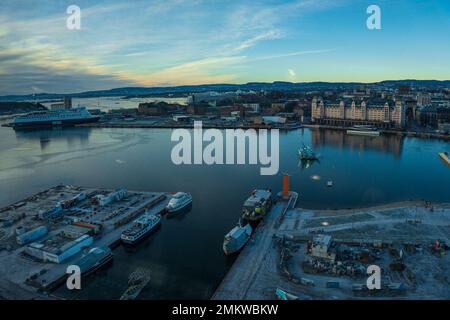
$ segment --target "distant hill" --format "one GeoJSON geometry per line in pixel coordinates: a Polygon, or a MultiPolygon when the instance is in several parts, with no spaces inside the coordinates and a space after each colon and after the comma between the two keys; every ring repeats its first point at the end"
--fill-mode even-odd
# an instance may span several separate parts
{"type": "Polygon", "coordinates": [[[219,84],[189,85],[169,87],[132,87],[116,88],[108,90],[86,91],[86,92],[62,94],[47,93],[43,93],[32,95],[14,95],[0,96],[0,101],[28,101],[48,99],[62,99],[64,95],[81,98],[113,96],[132,96],[151,95],[162,94],[160,95],[170,94],[211,91],[252,90],[258,91],[261,90],[301,90],[305,91],[341,89],[351,88],[358,85],[363,85],[369,87],[378,88],[382,87],[389,88],[395,88],[401,85],[409,85],[413,87],[419,88],[438,89],[450,87],[450,80],[387,80],[374,83],[344,82],[309,82],[295,83],[278,81],[270,83],[262,82],[252,82],[244,84],[219,84]]]}
{"type": "Polygon", "coordinates": [[[11,114],[24,113],[41,110],[46,110],[45,106],[42,105],[29,102],[0,102],[0,115],[7,115],[11,114]]]}

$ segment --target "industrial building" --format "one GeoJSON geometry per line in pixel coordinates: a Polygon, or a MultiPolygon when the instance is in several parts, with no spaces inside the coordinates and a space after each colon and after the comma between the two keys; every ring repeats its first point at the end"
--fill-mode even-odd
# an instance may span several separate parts
{"type": "Polygon", "coordinates": [[[67,259],[80,252],[84,248],[89,247],[93,242],[93,238],[86,234],[80,236],[76,238],[72,238],[72,234],[62,232],[51,236],[49,236],[40,241],[34,242],[28,245],[25,250],[26,254],[39,260],[45,262],[61,263],[67,259]]]}
{"type": "Polygon", "coordinates": [[[334,261],[336,258],[336,253],[331,250],[332,241],[332,237],[329,235],[321,235],[314,236],[313,241],[311,247],[311,256],[316,258],[327,259],[334,261]]]}

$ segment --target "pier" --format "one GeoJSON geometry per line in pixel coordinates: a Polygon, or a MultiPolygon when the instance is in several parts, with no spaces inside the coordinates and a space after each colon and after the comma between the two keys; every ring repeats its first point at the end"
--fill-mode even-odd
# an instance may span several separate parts
{"type": "Polygon", "coordinates": [[[259,273],[260,268],[264,267],[267,253],[272,245],[273,237],[277,229],[277,226],[288,210],[294,207],[298,197],[297,193],[291,192],[287,198],[280,197],[280,200],[275,203],[263,221],[259,224],[252,237],[241,252],[232,267],[219,286],[212,297],[213,300],[240,300],[251,299],[249,295],[249,291],[255,281],[256,277],[259,273]]]}
{"type": "Polygon", "coordinates": [[[67,267],[77,261],[87,248],[106,246],[113,248],[120,244],[121,233],[131,225],[136,218],[147,211],[154,214],[163,212],[172,195],[165,192],[146,192],[90,188],[75,186],[58,185],[3,208],[0,209],[0,224],[2,232],[0,236],[0,258],[3,262],[0,268],[0,296],[5,298],[22,299],[36,298],[41,299],[50,299],[49,293],[65,281],[67,267]],[[43,234],[33,235],[34,230],[43,230],[48,230],[43,234]],[[88,241],[85,246],[81,244],[81,240],[88,241]],[[61,262],[49,261],[60,258],[61,262]],[[30,231],[25,233],[23,229],[30,231]],[[76,246],[77,241],[80,245],[76,246]]]}

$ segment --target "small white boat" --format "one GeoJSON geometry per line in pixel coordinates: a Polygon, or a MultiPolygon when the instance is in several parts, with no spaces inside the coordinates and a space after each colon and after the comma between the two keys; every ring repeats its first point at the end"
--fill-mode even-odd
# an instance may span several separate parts
{"type": "Polygon", "coordinates": [[[372,136],[380,136],[380,132],[374,127],[366,125],[356,125],[346,131],[348,135],[353,135],[372,136]]]}
{"type": "Polygon", "coordinates": [[[332,187],[333,185],[333,181],[329,180],[328,182],[327,180],[327,187],[332,187]]]}
{"type": "Polygon", "coordinates": [[[191,194],[183,192],[177,192],[170,200],[167,206],[166,205],[166,210],[170,213],[178,211],[186,207],[192,203],[192,198],[191,194]]]}

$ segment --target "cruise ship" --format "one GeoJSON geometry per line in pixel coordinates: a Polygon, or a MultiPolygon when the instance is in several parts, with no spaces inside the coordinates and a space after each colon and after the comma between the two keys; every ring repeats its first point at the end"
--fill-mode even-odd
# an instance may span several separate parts
{"type": "Polygon", "coordinates": [[[227,234],[225,236],[223,244],[223,250],[226,255],[230,255],[237,252],[244,247],[250,238],[253,231],[252,226],[248,223],[244,225],[240,223],[236,226],[227,234]]]}
{"type": "Polygon", "coordinates": [[[132,245],[137,243],[152,233],[161,222],[161,216],[158,214],[150,214],[146,212],[144,215],[134,221],[132,227],[122,232],[121,237],[122,242],[126,244],[132,245]]]}
{"type": "Polygon", "coordinates": [[[51,127],[61,127],[72,126],[79,124],[97,122],[100,118],[100,116],[94,116],[84,107],[79,107],[75,108],[70,108],[55,110],[37,111],[15,117],[13,121],[9,124],[15,129],[40,128],[51,127]]]}

